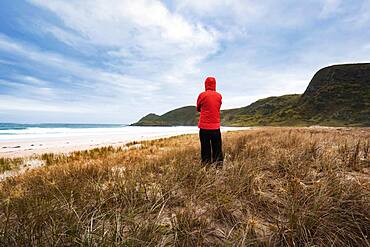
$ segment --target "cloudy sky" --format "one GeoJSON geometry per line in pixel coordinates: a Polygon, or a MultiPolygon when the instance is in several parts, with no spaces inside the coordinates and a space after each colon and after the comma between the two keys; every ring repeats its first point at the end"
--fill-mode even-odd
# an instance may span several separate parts
{"type": "Polygon", "coordinates": [[[223,94],[223,109],[244,106],[260,98],[291,93],[302,93],[315,72],[321,67],[338,63],[366,62],[370,60],[370,0],[309,0],[305,1],[285,0],[134,0],[28,0],[0,0],[0,122],[63,122],[94,123],[131,123],[151,111],[160,114],[177,107],[194,104],[198,93],[203,90],[203,82],[206,76],[211,75],[217,78],[219,91],[223,94]]]}

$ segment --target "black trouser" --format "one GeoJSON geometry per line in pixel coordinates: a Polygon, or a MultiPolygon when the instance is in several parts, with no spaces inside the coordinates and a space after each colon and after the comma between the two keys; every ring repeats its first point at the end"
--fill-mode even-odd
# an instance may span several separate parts
{"type": "Polygon", "coordinates": [[[201,155],[202,163],[207,164],[217,162],[217,165],[222,165],[223,159],[222,146],[222,142],[220,129],[214,130],[210,130],[200,129],[199,134],[201,145],[201,155]]]}

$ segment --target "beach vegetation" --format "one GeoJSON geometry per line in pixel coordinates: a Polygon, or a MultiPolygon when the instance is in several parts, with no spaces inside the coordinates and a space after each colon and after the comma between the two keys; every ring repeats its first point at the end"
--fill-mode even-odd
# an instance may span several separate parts
{"type": "Polygon", "coordinates": [[[163,139],[133,143],[132,148],[108,147],[76,152],[69,155],[45,155],[39,157],[46,161],[47,166],[31,170],[21,175],[7,178],[0,182],[0,246],[7,246],[313,246],[369,246],[370,227],[370,158],[369,149],[370,131],[364,128],[276,128],[269,127],[249,130],[223,133],[225,159],[223,168],[205,167],[200,164],[198,139],[196,135],[185,135],[163,139]]]}

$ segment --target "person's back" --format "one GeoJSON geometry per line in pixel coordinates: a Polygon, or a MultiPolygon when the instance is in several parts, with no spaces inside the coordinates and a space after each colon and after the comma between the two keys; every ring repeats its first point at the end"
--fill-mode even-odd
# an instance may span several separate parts
{"type": "Polygon", "coordinates": [[[222,96],[216,90],[216,80],[212,77],[208,77],[205,82],[205,92],[203,92],[198,96],[197,103],[197,109],[200,113],[200,117],[199,119],[198,126],[200,129],[200,134],[202,161],[204,163],[211,163],[216,162],[222,164],[223,157],[222,152],[222,146],[220,128],[220,109],[222,102],[222,96]]]}

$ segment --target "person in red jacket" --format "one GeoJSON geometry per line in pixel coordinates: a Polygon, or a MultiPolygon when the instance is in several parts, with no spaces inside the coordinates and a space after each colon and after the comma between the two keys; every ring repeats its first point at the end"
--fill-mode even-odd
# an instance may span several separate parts
{"type": "Polygon", "coordinates": [[[220,93],[216,92],[216,79],[213,77],[208,77],[205,81],[205,91],[199,94],[197,101],[197,111],[200,112],[200,116],[198,124],[199,130],[200,128],[199,134],[201,146],[201,155],[202,163],[205,164],[216,163],[216,165],[222,165],[223,161],[222,146],[222,142],[220,128],[220,109],[222,102],[222,97],[220,93]]]}

